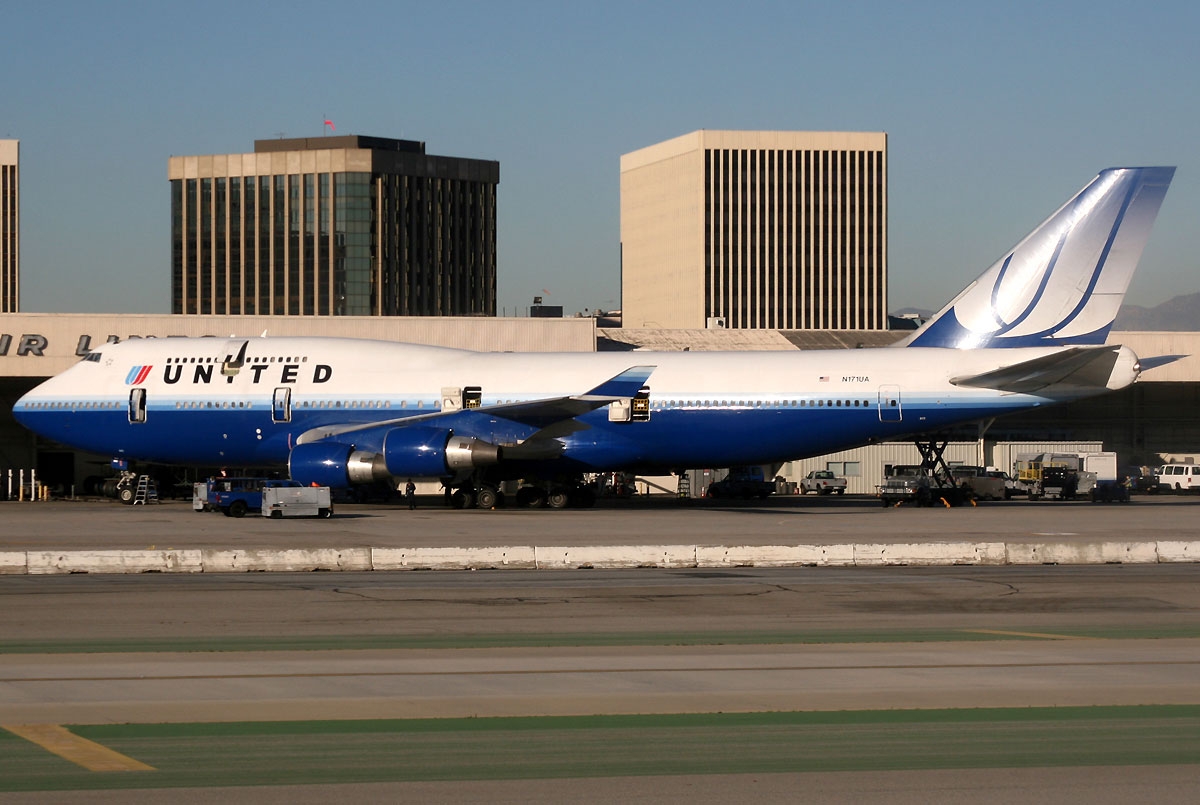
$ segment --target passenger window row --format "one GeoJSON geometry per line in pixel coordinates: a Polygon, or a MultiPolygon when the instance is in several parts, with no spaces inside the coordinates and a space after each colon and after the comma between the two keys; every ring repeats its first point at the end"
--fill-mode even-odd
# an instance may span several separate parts
{"type": "MultiPolygon", "coordinates": [[[[309,361],[307,356],[299,357],[251,357],[244,360],[248,364],[281,363],[303,363],[309,361]]],[[[224,359],[212,357],[179,357],[173,358],[169,356],[166,360],[166,364],[217,364],[224,363],[224,359]]]]}
{"type": "Polygon", "coordinates": [[[698,407],[709,408],[820,408],[827,407],[866,408],[871,406],[871,402],[867,400],[845,400],[841,399],[835,400],[822,399],[814,400],[749,401],[745,400],[733,401],[698,400],[668,400],[661,405],[665,408],[694,408],[698,407]]]}

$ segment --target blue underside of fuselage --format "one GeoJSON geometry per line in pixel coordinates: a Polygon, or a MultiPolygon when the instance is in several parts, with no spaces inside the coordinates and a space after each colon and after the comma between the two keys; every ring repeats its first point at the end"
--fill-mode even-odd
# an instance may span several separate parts
{"type": "MultiPolygon", "coordinates": [[[[871,442],[893,440],[959,423],[988,418],[1032,405],[1028,397],[1019,404],[1000,405],[998,400],[964,406],[905,404],[900,421],[880,421],[879,409],[752,408],[731,410],[683,408],[652,411],[649,421],[610,422],[605,408],[578,418],[579,429],[557,437],[567,448],[547,471],[597,471],[646,468],[682,469],[779,462],[827,453],[871,442]]],[[[161,463],[230,466],[284,465],[298,436],[316,427],[376,422],[383,418],[378,411],[295,411],[289,423],[272,422],[270,409],[201,411],[150,408],[144,423],[130,423],[125,410],[16,411],[19,420],[32,430],[56,441],[94,453],[161,463]]],[[[450,414],[422,424],[499,444],[512,444],[530,437],[536,429],[487,414],[486,410],[450,414]]],[[[378,451],[383,434],[400,424],[330,437],[361,450],[378,451]]]]}

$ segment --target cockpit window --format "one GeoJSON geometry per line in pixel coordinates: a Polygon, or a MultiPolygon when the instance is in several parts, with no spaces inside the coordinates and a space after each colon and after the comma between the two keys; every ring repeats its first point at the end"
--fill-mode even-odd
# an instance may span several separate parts
{"type": "Polygon", "coordinates": [[[101,358],[101,353],[95,352],[91,352],[82,359],[85,362],[100,362],[101,358]]]}

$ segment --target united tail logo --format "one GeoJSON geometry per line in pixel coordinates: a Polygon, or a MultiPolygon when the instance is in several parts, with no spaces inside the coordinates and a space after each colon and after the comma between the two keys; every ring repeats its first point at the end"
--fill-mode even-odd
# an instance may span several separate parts
{"type": "Polygon", "coordinates": [[[140,385],[147,377],[152,369],[152,365],[133,366],[127,376],[125,381],[126,385],[140,385]]]}

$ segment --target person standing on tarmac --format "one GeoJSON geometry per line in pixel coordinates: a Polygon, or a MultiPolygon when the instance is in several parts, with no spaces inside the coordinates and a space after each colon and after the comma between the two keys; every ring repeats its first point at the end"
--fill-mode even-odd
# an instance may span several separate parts
{"type": "Polygon", "coordinates": [[[409,478],[405,486],[405,498],[408,504],[408,509],[413,510],[416,508],[415,503],[415,485],[411,478],[409,478]]]}

